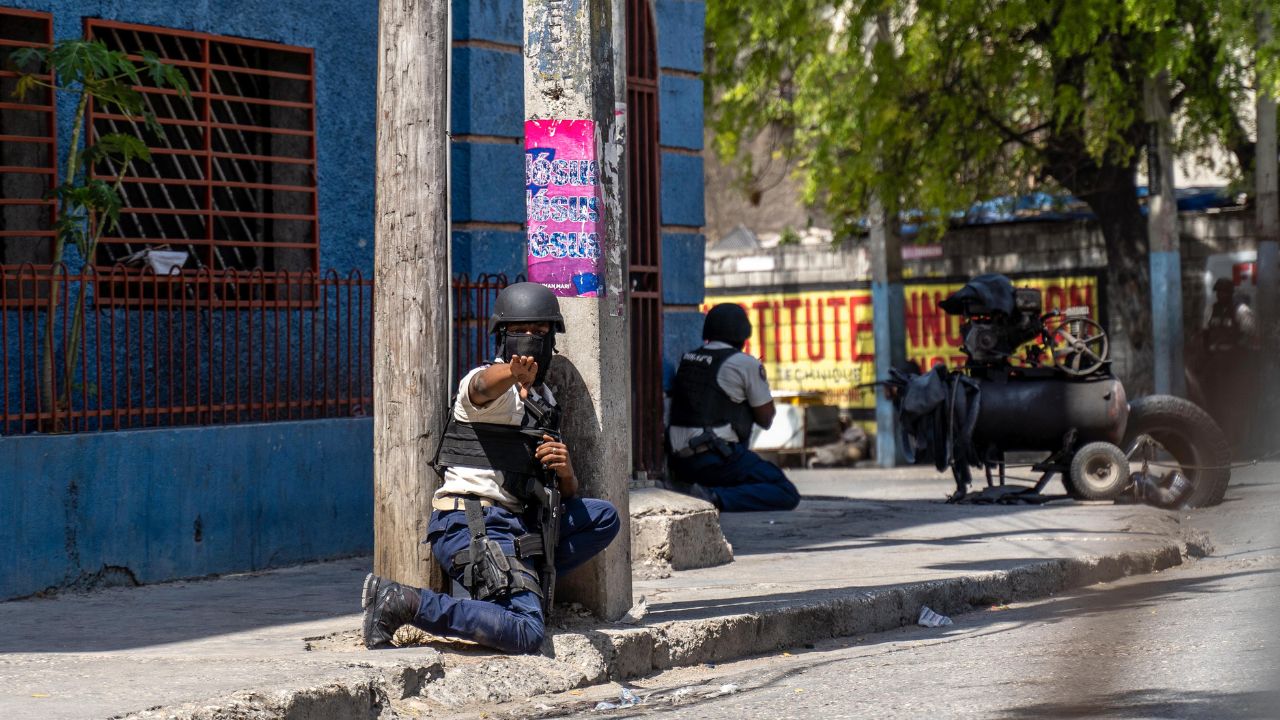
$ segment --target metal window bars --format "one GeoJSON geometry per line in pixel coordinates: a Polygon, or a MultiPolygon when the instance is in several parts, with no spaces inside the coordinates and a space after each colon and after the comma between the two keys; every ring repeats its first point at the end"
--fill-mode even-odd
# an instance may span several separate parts
{"type": "MultiPolygon", "coordinates": [[[[27,263],[47,267],[52,259],[56,205],[47,195],[57,183],[56,110],[52,91],[46,88],[34,88],[24,99],[13,96],[21,73],[35,68],[20,68],[10,61],[10,54],[20,48],[49,46],[53,41],[52,16],[47,13],[0,8],[0,265],[16,265],[27,263]]],[[[42,75],[43,80],[52,82],[52,75],[42,75]]]]}
{"type": "MultiPolygon", "coordinates": [[[[149,251],[174,251],[187,254],[182,269],[221,272],[259,270],[267,277],[284,272],[318,272],[318,219],[316,171],[314,54],[312,50],[259,41],[91,19],[86,21],[86,34],[139,60],[143,51],[155,52],[161,60],[180,69],[190,85],[189,97],[182,97],[176,90],[145,84],[136,87],[163,130],[158,138],[128,119],[91,106],[89,125],[94,136],[111,132],[137,133],[152,148],[153,162],[131,168],[123,185],[126,207],[122,210],[119,231],[102,239],[94,264],[101,270],[117,263],[143,264],[149,251]]],[[[234,300],[248,290],[273,294],[277,291],[269,285],[219,288],[217,299],[234,300]]],[[[96,177],[113,178],[120,169],[107,165],[93,169],[96,177]]]]}

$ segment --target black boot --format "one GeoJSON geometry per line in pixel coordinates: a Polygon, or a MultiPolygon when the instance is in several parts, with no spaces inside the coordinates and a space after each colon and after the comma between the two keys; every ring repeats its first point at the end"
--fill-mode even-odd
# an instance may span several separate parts
{"type": "Polygon", "coordinates": [[[420,593],[413,588],[393,582],[370,573],[365,579],[362,592],[363,622],[364,643],[367,648],[372,649],[389,645],[398,628],[411,622],[417,614],[420,602],[420,593]]]}

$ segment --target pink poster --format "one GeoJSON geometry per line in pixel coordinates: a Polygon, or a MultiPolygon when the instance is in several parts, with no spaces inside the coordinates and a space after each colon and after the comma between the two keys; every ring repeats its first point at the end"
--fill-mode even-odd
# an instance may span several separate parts
{"type": "Polygon", "coordinates": [[[595,148],[595,123],[591,120],[528,120],[525,124],[528,254],[528,276],[530,281],[544,284],[561,297],[603,297],[603,258],[601,244],[603,206],[595,148]]]}

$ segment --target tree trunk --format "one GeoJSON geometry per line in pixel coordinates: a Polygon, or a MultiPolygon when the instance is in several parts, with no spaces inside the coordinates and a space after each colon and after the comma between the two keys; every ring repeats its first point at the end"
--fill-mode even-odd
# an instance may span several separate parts
{"type": "Polygon", "coordinates": [[[450,291],[447,258],[447,134],[446,95],[449,62],[447,0],[381,0],[380,11],[376,170],[376,221],[374,324],[374,571],[381,575],[417,586],[439,585],[440,575],[427,545],[423,544],[437,477],[429,466],[447,408],[449,321],[446,302],[450,291]]]}
{"type": "MultiPolygon", "coordinates": [[[[1277,246],[1280,240],[1280,170],[1277,166],[1277,100],[1266,92],[1259,92],[1256,99],[1257,148],[1255,173],[1256,191],[1255,213],[1258,247],[1256,278],[1258,292],[1257,303],[1259,318],[1264,328],[1273,329],[1277,327],[1280,313],[1280,260],[1277,246]]],[[[1259,46],[1270,42],[1274,34],[1270,12],[1265,3],[1259,3],[1256,21],[1259,46]]],[[[1274,347],[1264,347],[1264,357],[1273,357],[1274,347]]],[[[1272,331],[1264,334],[1269,343],[1274,340],[1272,331]]],[[[1259,77],[1258,87],[1263,83],[1259,77]]]]}
{"type": "Polygon", "coordinates": [[[1150,284],[1147,229],[1137,197],[1134,167],[1102,166],[1097,171],[1088,191],[1075,193],[1096,215],[1106,244],[1107,260],[1106,296],[1110,323],[1106,328],[1110,336],[1114,371],[1123,381],[1129,398],[1152,392],[1154,379],[1151,334],[1150,284]]]}
{"type": "MultiPolygon", "coordinates": [[[[1256,100],[1257,151],[1255,157],[1257,256],[1255,280],[1257,284],[1256,304],[1261,333],[1260,398],[1254,420],[1255,427],[1274,427],[1280,415],[1280,369],[1277,365],[1277,352],[1280,348],[1280,318],[1280,169],[1277,165],[1277,99],[1266,92],[1258,92],[1256,100]]],[[[1256,19],[1259,47],[1269,44],[1274,36],[1274,20],[1267,2],[1258,2],[1256,19]]],[[[1255,86],[1261,88],[1263,84],[1260,77],[1255,86]]]]}

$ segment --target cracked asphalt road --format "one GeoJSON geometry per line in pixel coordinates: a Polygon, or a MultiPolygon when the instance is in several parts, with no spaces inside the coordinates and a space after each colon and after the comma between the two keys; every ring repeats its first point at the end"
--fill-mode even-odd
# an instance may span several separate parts
{"type": "Polygon", "coordinates": [[[722,665],[679,669],[627,684],[644,702],[631,708],[595,711],[597,701],[617,701],[621,686],[611,685],[531,700],[516,707],[488,708],[484,716],[604,718],[654,717],[724,719],[983,717],[987,718],[1280,718],[1280,463],[1238,470],[1223,506],[1185,513],[1188,526],[1207,533],[1214,549],[1208,556],[1169,571],[1092,587],[1040,601],[958,615],[953,626],[941,629],[909,628],[871,636],[834,641],[722,665]]]}

